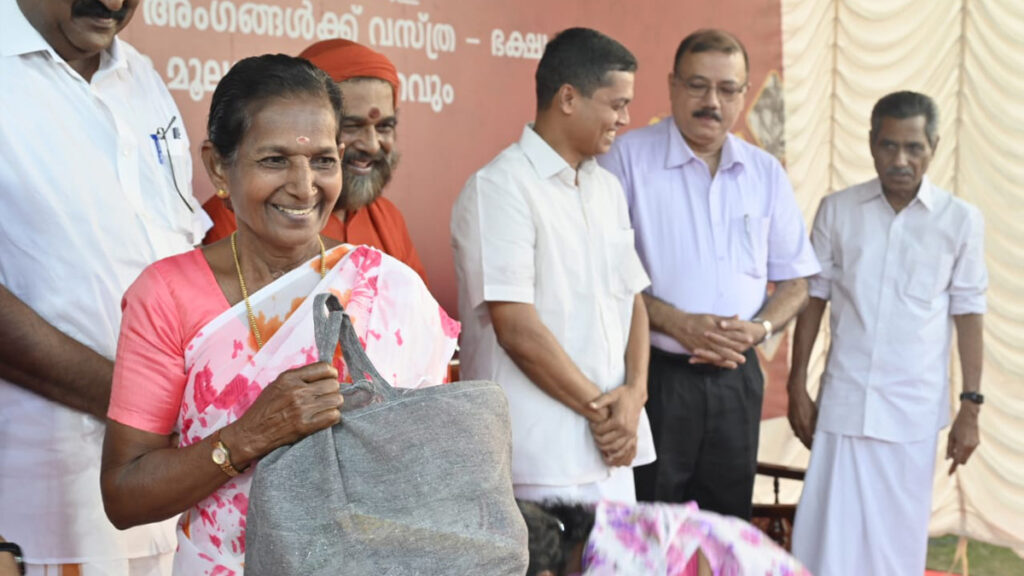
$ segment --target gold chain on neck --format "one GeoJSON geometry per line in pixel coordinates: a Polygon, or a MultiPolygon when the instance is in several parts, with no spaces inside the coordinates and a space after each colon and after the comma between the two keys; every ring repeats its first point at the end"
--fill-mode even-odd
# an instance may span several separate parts
{"type": "MultiPolygon", "coordinates": [[[[239,260],[236,241],[237,231],[232,233],[231,238],[231,246],[235,265],[238,276],[241,291],[245,305],[251,331],[255,339],[258,351],[262,348],[263,344],[262,338],[250,302],[246,285],[239,260]]],[[[321,236],[318,233],[317,237],[320,249],[320,275],[323,279],[326,274],[326,258],[325,247],[321,236]]]]}

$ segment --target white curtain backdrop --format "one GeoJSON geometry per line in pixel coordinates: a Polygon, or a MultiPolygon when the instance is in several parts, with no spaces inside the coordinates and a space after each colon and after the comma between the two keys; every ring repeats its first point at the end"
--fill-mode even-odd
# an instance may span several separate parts
{"type": "MultiPolygon", "coordinates": [[[[972,460],[950,477],[944,463],[946,430],[941,433],[930,530],[933,535],[958,534],[1024,551],[1024,347],[1024,243],[1019,235],[1024,223],[1024,3],[1019,0],[782,0],[787,169],[809,225],[822,196],[875,176],[868,145],[871,106],[884,94],[906,88],[933,96],[940,108],[940,143],[928,173],[935,183],[981,208],[986,220],[986,254],[990,280],[985,328],[985,359],[982,389],[987,401],[981,411],[982,443],[972,460]]],[[[763,422],[759,460],[805,468],[809,453],[794,437],[784,417],[763,422]]],[[[824,333],[812,361],[812,378],[816,384],[824,366],[823,344],[829,340],[824,333]]],[[[954,347],[952,396],[955,411],[961,379],[954,347]]],[[[783,501],[794,502],[799,498],[799,483],[783,483],[783,501]]],[[[766,502],[772,497],[769,483],[759,481],[757,499],[766,502]]]]}

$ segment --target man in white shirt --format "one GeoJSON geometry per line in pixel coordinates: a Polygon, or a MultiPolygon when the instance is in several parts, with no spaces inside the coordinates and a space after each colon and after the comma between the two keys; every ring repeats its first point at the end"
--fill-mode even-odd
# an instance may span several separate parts
{"type": "Polygon", "coordinates": [[[795,522],[792,551],[815,575],[920,574],[924,571],[938,430],[949,423],[949,360],[952,326],[956,326],[963,381],[959,410],[949,434],[946,457],[953,461],[949,473],[968,460],[977,446],[983,342],[982,326],[987,278],[983,249],[983,222],[980,210],[932,184],[925,175],[938,141],[936,104],[927,96],[911,92],[897,92],[881,98],[872,111],[870,143],[878,178],[824,197],[814,223],[812,242],[823,271],[809,282],[810,303],[797,320],[789,389],[789,419],[796,434],[812,453],[795,522]],[[830,322],[832,341],[816,407],[806,389],[808,361],[827,302],[831,302],[830,322]]]}
{"type": "Polygon", "coordinates": [[[191,159],[180,113],[150,62],[115,36],[130,20],[139,0],[0,0],[0,75],[5,85],[0,95],[0,267],[0,457],[0,533],[20,545],[30,574],[56,573],[55,565],[76,565],[84,574],[168,574],[175,543],[173,521],[118,532],[103,511],[99,487],[100,452],[120,318],[120,301],[124,290],[145,266],[162,257],[189,250],[202,236],[208,221],[191,193],[191,159]]]}
{"type": "Polygon", "coordinates": [[[524,128],[522,137],[469,179],[453,208],[451,224],[463,328],[461,359],[464,378],[494,380],[504,387],[509,400],[513,437],[513,483],[517,497],[534,501],[555,498],[572,501],[636,500],[630,465],[653,461],[653,445],[644,410],[649,344],[647,316],[639,293],[649,282],[636,253],[625,203],[619,182],[593,160],[610,148],[617,131],[628,123],[628,105],[633,96],[635,58],[623,45],[593,30],[577,28],[562,31],[547,46],[536,73],[538,108],[535,123],[524,128]]]}

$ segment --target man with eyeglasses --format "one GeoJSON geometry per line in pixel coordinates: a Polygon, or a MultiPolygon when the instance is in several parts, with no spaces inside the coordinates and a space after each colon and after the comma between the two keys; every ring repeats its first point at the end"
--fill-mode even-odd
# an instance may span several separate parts
{"type": "Polygon", "coordinates": [[[600,162],[622,181],[636,235],[637,248],[653,283],[643,294],[652,327],[648,409],[658,461],[635,470],[638,499],[652,501],[682,502],[696,500],[701,508],[744,518],[750,518],[764,380],[753,347],[789,322],[807,301],[807,277],[820,271],[806,234],[804,222],[783,168],[774,157],[728,133],[745,108],[749,66],[746,50],[735,36],[719,30],[699,30],[683,40],[676,53],[673,69],[668,78],[673,117],[621,137],[600,162]],[[775,283],[774,291],[766,297],[767,282],[775,283]]]}
{"type": "Polygon", "coordinates": [[[99,467],[124,291],[146,266],[161,258],[190,250],[202,237],[209,222],[191,192],[189,144],[177,106],[150,61],[116,36],[134,15],[140,0],[0,0],[0,206],[0,533],[19,544],[29,574],[169,575],[175,543],[173,520],[120,531],[107,520],[100,495],[99,467]]]}
{"type": "Polygon", "coordinates": [[[793,531],[793,552],[815,574],[835,576],[869,574],[922,574],[925,566],[938,433],[950,420],[949,361],[952,331],[956,329],[962,379],[959,409],[948,436],[946,458],[952,460],[949,473],[966,463],[979,444],[978,418],[983,398],[980,391],[983,356],[983,320],[987,274],[983,249],[984,225],[980,210],[934,185],[925,175],[938,143],[938,110],[927,95],[906,91],[889,94],[878,101],[871,114],[870,149],[878,177],[824,197],[814,222],[811,241],[824,270],[809,280],[810,303],[797,319],[789,387],[789,419],[796,435],[812,452],[793,531]],[[806,389],[809,358],[828,302],[830,306],[831,339],[817,407],[806,389]]]}

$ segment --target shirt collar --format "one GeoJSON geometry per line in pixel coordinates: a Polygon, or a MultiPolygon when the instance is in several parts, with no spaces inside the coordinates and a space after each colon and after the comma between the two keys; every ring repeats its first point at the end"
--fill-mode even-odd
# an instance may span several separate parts
{"type": "MultiPolygon", "coordinates": [[[[934,209],[936,201],[936,193],[934,187],[927,176],[924,176],[915,199],[911,201],[910,206],[919,201],[926,209],[930,211],[934,209]]],[[[880,179],[876,178],[873,182],[873,186],[867,187],[861,200],[863,203],[876,198],[885,199],[880,179]]]]}
{"type": "MultiPolygon", "coordinates": [[[[535,131],[532,124],[527,124],[524,128],[519,144],[527,158],[541,179],[547,179],[567,171],[575,181],[576,172],[557,151],[556,151],[541,137],[535,131]]],[[[596,162],[594,158],[588,158],[580,164],[580,175],[590,175],[596,168],[596,162]]]]}
{"type": "MultiPolygon", "coordinates": [[[[672,117],[668,117],[661,121],[667,133],[668,143],[666,154],[666,168],[673,168],[682,166],[687,163],[698,159],[683,137],[672,117]]],[[[723,145],[719,170],[729,170],[735,165],[744,166],[744,160],[741,149],[735,141],[737,137],[729,133],[723,145]]]]}
{"type": "Polygon", "coordinates": [[[916,199],[920,201],[924,207],[930,211],[934,209],[936,201],[936,195],[934,187],[926,175],[925,175],[922,180],[920,187],[916,196],[916,199]]]}
{"type": "MultiPolygon", "coordinates": [[[[19,56],[39,52],[47,52],[53,61],[67,64],[38,31],[32,25],[18,6],[16,0],[0,0],[0,22],[4,23],[0,37],[0,56],[19,56]]],[[[122,68],[128,66],[119,39],[115,37],[112,45],[101,53],[100,64],[97,73],[110,69],[122,68]]]]}
{"type": "Polygon", "coordinates": [[[15,0],[0,0],[0,22],[4,23],[3,32],[0,36],[0,56],[16,56],[41,51],[49,51],[56,56],[56,54],[42,36],[31,24],[22,12],[15,0]]]}

